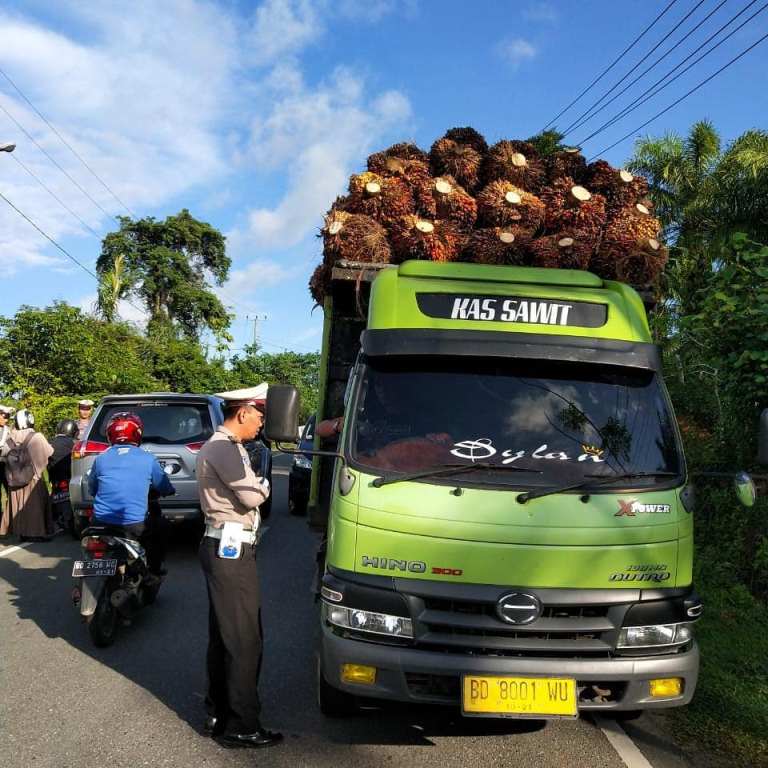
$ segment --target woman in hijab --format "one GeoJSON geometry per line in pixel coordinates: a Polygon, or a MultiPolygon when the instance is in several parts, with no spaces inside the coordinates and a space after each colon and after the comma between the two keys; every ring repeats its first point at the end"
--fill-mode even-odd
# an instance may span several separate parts
{"type": "Polygon", "coordinates": [[[25,445],[34,471],[30,482],[21,488],[11,489],[9,493],[9,515],[3,519],[0,536],[12,531],[23,541],[46,540],[53,532],[48,489],[42,476],[53,449],[43,435],[34,430],[34,416],[29,410],[21,409],[14,416],[14,428],[10,433],[10,442],[17,447],[25,445]]]}

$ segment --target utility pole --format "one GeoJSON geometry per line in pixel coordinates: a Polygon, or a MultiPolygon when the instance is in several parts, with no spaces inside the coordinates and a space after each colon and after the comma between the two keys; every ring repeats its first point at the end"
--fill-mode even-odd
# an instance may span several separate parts
{"type": "Polygon", "coordinates": [[[258,348],[258,324],[260,321],[264,321],[268,319],[267,314],[258,314],[251,316],[246,314],[246,320],[253,323],[253,346],[258,348]]]}

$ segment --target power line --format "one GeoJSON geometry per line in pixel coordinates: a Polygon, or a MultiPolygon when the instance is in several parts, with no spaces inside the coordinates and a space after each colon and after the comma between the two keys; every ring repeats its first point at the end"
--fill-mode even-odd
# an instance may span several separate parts
{"type": "Polygon", "coordinates": [[[681,77],[739,31],[753,19],[768,8],[768,1],[754,13],[690,64],[669,80],[672,74],[752,6],[758,0],[752,0],[747,6],[723,25],[685,58],[647,89],[633,102],[628,105],[615,116],[600,126],[582,141],[580,145],[582,145],[644,104],[681,77]]]}
{"type": "Polygon", "coordinates": [[[617,64],[673,6],[677,0],[671,0],[669,3],[656,17],[619,55],[616,59],[593,80],[577,97],[552,119],[546,124],[542,130],[545,130],[563,115],[573,106],[617,64]]]}
{"type": "MultiPolygon", "coordinates": [[[[728,0],[720,0],[719,4],[702,19],[676,43],[647,67],[620,91],[596,110],[601,101],[607,96],[625,79],[630,75],[632,69],[608,91],[603,94],[591,107],[563,131],[563,135],[567,135],[572,131],[579,128],[605,109],[634,85],[679,47],[725,4],[728,0]]],[[[638,66],[647,59],[700,7],[704,0],[700,0],[688,14],[650,51],[638,62],[638,66]]]]}
{"type": "Polygon", "coordinates": [[[14,123],[35,146],[64,174],[92,203],[108,217],[112,219],[112,215],[107,211],[78,183],[35,139],[13,115],[0,103],[0,108],[14,123]]]}
{"type": "MultiPolygon", "coordinates": [[[[0,198],[4,201],[30,224],[44,237],[69,259],[84,271],[99,282],[100,282],[98,275],[71,254],[52,237],[45,232],[40,226],[19,208],[0,191],[0,198]]],[[[128,304],[138,311],[143,313],[147,310],[138,306],[128,299],[124,299],[128,304]]]]}
{"type": "Polygon", "coordinates": [[[91,174],[133,218],[137,218],[131,210],[103,180],[91,167],[85,160],[60,133],[55,127],[40,111],[21,90],[2,68],[0,68],[0,73],[40,118],[91,174]]]}
{"type": "Polygon", "coordinates": [[[592,161],[596,157],[602,155],[623,141],[639,131],[676,106],[689,96],[709,82],[726,69],[739,60],[765,40],[768,36],[768,32],[746,49],[736,56],[707,78],[699,83],[671,104],[638,127],[624,136],[620,139],[594,155],[588,160],[592,161]]]}
{"type": "Polygon", "coordinates": [[[86,266],[72,255],[50,236],[28,216],[13,203],[0,191],[0,197],[12,208],[38,231],[42,235],[48,240],[69,259],[91,276],[98,280],[98,276],[86,266]]]}
{"type": "Polygon", "coordinates": [[[67,211],[80,222],[80,224],[92,233],[96,237],[101,239],[101,236],[76,213],[65,204],[39,177],[19,159],[17,158],[15,154],[11,154],[11,158],[14,160],[44,189],[67,211]]]}

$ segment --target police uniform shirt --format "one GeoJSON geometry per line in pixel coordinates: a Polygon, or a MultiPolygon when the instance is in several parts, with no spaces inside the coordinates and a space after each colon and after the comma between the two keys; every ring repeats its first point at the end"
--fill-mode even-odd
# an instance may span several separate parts
{"type": "Polygon", "coordinates": [[[200,450],[197,460],[197,475],[202,509],[207,524],[219,528],[226,522],[240,522],[245,529],[257,529],[259,524],[258,507],[266,500],[268,493],[251,467],[249,456],[239,439],[224,426],[220,426],[200,450]]]}

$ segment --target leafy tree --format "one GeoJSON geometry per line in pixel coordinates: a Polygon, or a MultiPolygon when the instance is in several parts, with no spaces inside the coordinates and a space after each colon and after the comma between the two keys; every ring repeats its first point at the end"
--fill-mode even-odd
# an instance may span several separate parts
{"type": "Polygon", "coordinates": [[[709,121],[701,121],[694,124],[685,138],[671,132],[661,137],[646,137],[636,143],[634,154],[627,165],[630,170],[647,178],[656,213],[662,221],[666,238],[674,247],[666,275],[670,295],[678,315],[697,314],[699,299],[711,273],[733,254],[728,242],[735,232],[744,232],[748,237],[761,242],[768,241],[768,131],[748,130],[723,150],[720,135],[709,121]]]}
{"type": "Polygon", "coordinates": [[[539,154],[544,157],[567,148],[567,145],[562,145],[563,134],[554,129],[549,129],[528,138],[527,141],[534,145],[539,154]]]}
{"type": "Polygon", "coordinates": [[[91,395],[143,391],[157,387],[158,383],[148,369],[148,344],[135,329],[124,323],[106,323],[64,303],[57,302],[52,306],[41,309],[24,306],[11,318],[0,318],[0,394],[4,397],[25,397],[30,393],[52,396],[91,395]]]}
{"type": "Polygon", "coordinates": [[[161,222],[149,217],[137,220],[121,216],[119,230],[105,236],[97,266],[103,289],[99,298],[100,311],[107,318],[112,315],[118,299],[135,298],[145,303],[150,316],[149,328],[169,323],[189,339],[198,339],[203,330],[209,329],[219,338],[228,339],[229,316],[220,300],[211,290],[209,279],[219,286],[227,279],[231,262],[225,251],[225,237],[208,223],[198,221],[185,209],[161,222]]]}
{"type": "Polygon", "coordinates": [[[263,381],[270,383],[292,384],[299,390],[301,401],[300,419],[305,420],[317,410],[319,386],[319,353],[282,352],[275,354],[259,354],[256,346],[245,347],[245,354],[241,356],[233,356],[231,364],[231,379],[233,387],[242,387],[253,386],[263,381]]]}

